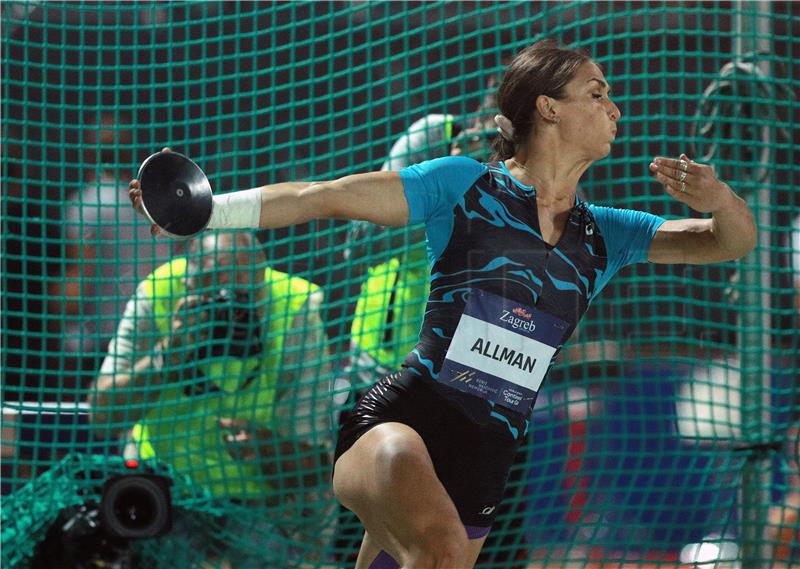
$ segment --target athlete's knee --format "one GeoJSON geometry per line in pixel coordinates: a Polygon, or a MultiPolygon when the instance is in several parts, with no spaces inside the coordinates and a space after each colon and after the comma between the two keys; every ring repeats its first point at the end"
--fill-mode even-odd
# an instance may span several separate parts
{"type": "Polygon", "coordinates": [[[419,473],[421,469],[432,469],[432,463],[423,440],[414,432],[410,430],[403,430],[388,434],[382,439],[379,447],[376,451],[375,457],[378,474],[392,478],[401,476],[403,480],[408,480],[403,475],[408,472],[419,473]]]}
{"type": "Polygon", "coordinates": [[[379,425],[367,433],[339,458],[334,469],[333,484],[334,494],[346,507],[351,507],[366,499],[387,499],[395,491],[402,491],[405,481],[414,479],[421,469],[432,469],[432,464],[424,443],[417,433],[405,426],[391,425],[379,425]]]}

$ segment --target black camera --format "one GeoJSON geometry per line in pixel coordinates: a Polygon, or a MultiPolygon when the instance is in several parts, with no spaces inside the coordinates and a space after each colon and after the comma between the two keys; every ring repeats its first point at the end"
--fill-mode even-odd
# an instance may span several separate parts
{"type": "Polygon", "coordinates": [[[170,482],[167,477],[149,474],[138,474],[136,475],[121,475],[110,478],[104,483],[100,511],[101,526],[110,536],[128,539],[136,539],[156,537],[166,534],[171,528],[172,521],[171,508],[170,482]]]}
{"type": "Polygon", "coordinates": [[[203,348],[200,358],[234,357],[239,358],[246,358],[258,355],[261,351],[263,344],[261,324],[261,320],[251,294],[246,291],[223,288],[215,296],[203,302],[201,306],[210,311],[209,322],[211,327],[208,345],[203,348]]]}
{"type": "Polygon", "coordinates": [[[30,569],[130,569],[137,566],[135,555],[130,545],[131,540],[159,537],[169,532],[172,526],[171,480],[167,477],[153,474],[124,474],[111,477],[103,484],[100,505],[91,499],[83,504],[64,508],[50,527],[43,541],[38,544],[30,563],[30,569]]]}

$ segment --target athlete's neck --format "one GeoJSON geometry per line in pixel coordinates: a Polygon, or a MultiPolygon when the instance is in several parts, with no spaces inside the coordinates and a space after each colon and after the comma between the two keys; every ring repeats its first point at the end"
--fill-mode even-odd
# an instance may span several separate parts
{"type": "Polygon", "coordinates": [[[513,157],[505,161],[506,166],[514,177],[535,187],[538,206],[559,209],[570,208],[574,205],[578,182],[583,174],[590,165],[592,161],[586,160],[571,159],[567,156],[562,156],[538,143],[530,148],[520,147],[513,157]]]}

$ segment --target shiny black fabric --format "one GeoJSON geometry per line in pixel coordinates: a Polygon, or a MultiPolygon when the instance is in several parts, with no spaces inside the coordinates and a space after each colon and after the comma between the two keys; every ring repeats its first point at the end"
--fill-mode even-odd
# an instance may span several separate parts
{"type": "Polygon", "coordinates": [[[478,398],[420,377],[413,370],[405,369],[388,376],[376,383],[359,401],[341,426],[336,451],[337,460],[368,430],[381,423],[398,422],[413,428],[424,440],[437,474],[456,506],[462,522],[467,526],[488,527],[494,520],[503,494],[509,471],[520,443],[503,422],[493,419],[480,424],[472,420],[463,407],[474,400],[475,404],[481,404],[478,398]]]}

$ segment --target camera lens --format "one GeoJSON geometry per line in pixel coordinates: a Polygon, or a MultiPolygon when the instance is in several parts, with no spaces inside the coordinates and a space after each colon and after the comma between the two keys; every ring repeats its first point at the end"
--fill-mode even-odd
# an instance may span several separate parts
{"type": "Polygon", "coordinates": [[[112,535],[128,538],[146,538],[161,535],[170,529],[171,521],[171,502],[167,483],[162,477],[133,475],[117,477],[108,481],[105,486],[101,506],[101,515],[105,529],[112,535]]]}
{"type": "Polygon", "coordinates": [[[154,498],[150,493],[143,489],[134,487],[121,494],[113,505],[114,515],[119,522],[127,528],[134,530],[140,530],[150,524],[157,509],[157,505],[154,498]]]}

